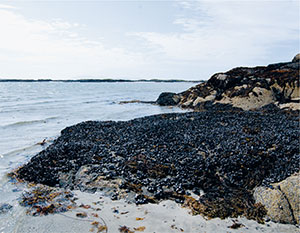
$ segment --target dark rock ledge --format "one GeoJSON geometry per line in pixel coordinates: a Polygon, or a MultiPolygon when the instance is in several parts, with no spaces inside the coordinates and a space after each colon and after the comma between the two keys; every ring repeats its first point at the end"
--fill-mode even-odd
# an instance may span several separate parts
{"type": "Polygon", "coordinates": [[[112,199],[133,197],[136,204],[154,203],[164,199],[171,199],[190,207],[194,214],[203,214],[209,217],[217,217],[221,218],[243,216],[263,223],[266,210],[261,203],[256,203],[253,194],[255,188],[262,185],[266,187],[271,183],[282,181],[294,173],[299,171],[299,127],[298,116],[280,111],[205,111],[199,112],[165,114],[152,116],[121,122],[106,121],[102,122],[87,121],[64,129],[54,143],[31,159],[28,163],[16,171],[15,175],[20,179],[31,182],[47,185],[92,192],[99,190],[107,190],[112,199]]]}

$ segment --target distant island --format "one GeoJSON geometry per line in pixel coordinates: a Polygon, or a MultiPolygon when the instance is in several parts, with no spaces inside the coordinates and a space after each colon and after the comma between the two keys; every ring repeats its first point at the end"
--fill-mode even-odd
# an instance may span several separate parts
{"type": "Polygon", "coordinates": [[[93,83],[106,82],[104,83],[110,82],[108,83],[121,82],[164,82],[168,83],[179,82],[189,82],[194,83],[205,82],[202,80],[185,80],[171,79],[167,80],[157,79],[141,79],[137,80],[117,79],[81,79],[65,80],[61,80],[43,79],[0,79],[0,82],[76,82],[93,83]]]}

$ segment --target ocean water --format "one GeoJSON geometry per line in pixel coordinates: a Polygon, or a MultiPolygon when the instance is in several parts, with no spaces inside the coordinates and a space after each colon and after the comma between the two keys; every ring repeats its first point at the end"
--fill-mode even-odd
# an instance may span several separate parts
{"type": "Polygon", "coordinates": [[[120,101],[132,100],[155,101],[160,93],[165,91],[176,92],[181,92],[196,84],[194,83],[150,83],[146,82],[128,83],[74,83],[52,82],[39,82],[33,83],[19,82],[7,82],[5,83],[0,83],[0,203],[9,203],[14,206],[13,211],[7,215],[0,214],[0,232],[18,232],[16,223],[25,218],[24,210],[18,206],[18,198],[20,198],[21,191],[16,189],[15,185],[9,183],[6,174],[26,162],[35,154],[43,149],[59,136],[61,130],[68,126],[84,121],[91,120],[127,120],[139,117],[156,114],[174,112],[182,112],[183,110],[175,107],[171,108],[139,103],[123,104],[119,104],[120,101]],[[44,140],[46,141],[46,145],[39,145],[44,140]]]}
{"type": "Polygon", "coordinates": [[[16,166],[15,161],[12,157],[18,157],[23,151],[33,147],[38,143],[44,140],[50,141],[57,137],[62,129],[68,126],[87,120],[127,120],[148,115],[172,112],[184,111],[177,108],[162,107],[149,104],[134,103],[130,104],[119,104],[120,101],[129,100],[135,100],[152,101],[156,100],[160,93],[164,91],[178,92],[183,91],[192,86],[194,83],[149,83],[145,82],[133,83],[68,83],[58,82],[36,83],[18,83],[11,82],[7,83],[0,83],[0,175],[12,168],[16,166]]]}

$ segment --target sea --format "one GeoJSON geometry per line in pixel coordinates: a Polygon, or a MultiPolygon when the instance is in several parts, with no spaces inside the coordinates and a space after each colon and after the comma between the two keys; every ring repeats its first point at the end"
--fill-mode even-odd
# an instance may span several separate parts
{"type": "Polygon", "coordinates": [[[11,205],[12,207],[8,212],[2,213],[0,209],[0,233],[5,232],[21,232],[20,227],[27,217],[23,207],[19,206],[18,202],[22,193],[22,189],[11,183],[6,174],[30,160],[30,158],[48,146],[55,138],[59,137],[61,131],[66,127],[88,120],[101,121],[113,120],[114,121],[123,121],[145,116],[156,114],[176,112],[181,112],[186,111],[176,107],[163,107],[151,104],[137,103],[120,104],[121,101],[141,100],[142,101],[155,101],[161,92],[181,92],[197,84],[189,82],[174,82],[170,83],[160,82],[117,82],[111,83],[53,82],[0,82],[0,207],[4,203],[11,205]]]}

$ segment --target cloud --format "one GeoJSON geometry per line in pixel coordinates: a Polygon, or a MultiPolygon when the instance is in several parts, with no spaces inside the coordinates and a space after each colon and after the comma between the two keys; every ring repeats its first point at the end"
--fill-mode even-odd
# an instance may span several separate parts
{"type": "Polygon", "coordinates": [[[0,73],[1,77],[27,78],[31,78],[43,76],[44,77],[71,78],[75,76],[91,75],[102,76],[120,76],[121,72],[143,64],[143,58],[140,54],[131,52],[123,48],[111,47],[107,47],[99,40],[91,40],[81,35],[81,31],[83,31],[84,26],[78,23],[69,22],[58,19],[48,21],[29,19],[11,10],[12,9],[7,7],[4,9],[0,7],[0,28],[1,32],[0,43],[0,61],[3,66],[0,73]]]}
{"type": "MultiPolygon", "coordinates": [[[[181,15],[173,22],[181,27],[182,31],[175,33],[141,32],[134,34],[148,42],[149,47],[156,50],[157,53],[166,60],[171,60],[175,62],[198,62],[202,69],[207,71],[209,66],[215,69],[226,69],[240,65],[254,65],[269,61],[275,47],[278,57],[282,51],[287,46],[294,44],[295,54],[299,40],[299,3],[291,1],[222,1],[182,1],[177,3],[189,11],[185,15],[181,15]]],[[[277,56],[275,61],[279,61],[277,56]]]]}
{"type": "MultiPolygon", "coordinates": [[[[236,1],[210,0],[212,1],[176,1],[174,15],[168,15],[167,19],[173,17],[173,26],[164,31],[165,21],[159,32],[153,30],[135,31],[119,34],[114,33],[113,43],[119,43],[118,47],[103,43],[110,40],[104,32],[99,38],[91,38],[85,35],[89,26],[76,22],[70,22],[62,19],[38,20],[22,16],[21,10],[9,5],[0,4],[0,78],[72,78],[76,77],[149,78],[169,78],[208,79],[214,72],[224,71],[237,66],[247,66],[268,64],[272,62],[285,61],[291,59],[299,50],[299,1],[248,1],[244,0],[236,1]]],[[[152,22],[138,22],[142,25],[148,25],[152,22]]],[[[166,20],[163,15],[158,15],[160,20],[166,20]]],[[[118,31],[118,28],[111,28],[112,31],[118,31]]],[[[167,7],[174,6],[173,1],[167,7]]],[[[127,16],[137,20],[134,16],[127,16]]]]}
{"type": "Polygon", "coordinates": [[[9,5],[4,4],[0,4],[0,9],[16,9],[16,7],[9,5]]]}

